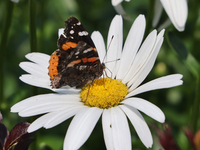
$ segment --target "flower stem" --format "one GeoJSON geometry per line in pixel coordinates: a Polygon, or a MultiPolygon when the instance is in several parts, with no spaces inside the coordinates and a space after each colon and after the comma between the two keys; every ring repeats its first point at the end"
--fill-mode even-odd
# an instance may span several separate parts
{"type": "Polygon", "coordinates": [[[149,0],[149,3],[147,17],[147,21],[146,26],[145,37],[149,34],[152,26],[152,22],[153,18],[154,8],[155,0],[149,0]]]}
{"type": "Polygon", "coordinates": [[[193,104],[192,113],[193,118],[192,119],[192,123],[193,131],[197,131],[198,125],[197,127],[199,116],[200,111],[199,113],[200,101],[200,85],[199,78],[200,77],[196,78],[196,83],[195,96],[193,104]]]}
{"type": "Polygon", "coordinates": [[[31,52],[37,51],[37,47],[36,32],[36,0],[29,0],[29,8],[30,12],[29,16],[30,15],[29,23],[30,39],[30,48],[31,52]]]}
{"type": "MultiPolygon", "coordinates": [[[[36,31],[36,0],[29,0],[29,12],[30,10],[29,15],[30,15],[29,18],[29,24],[30,40],[30,51],[32,52],[36,52],[37,50],[37,46],[36,31]]],[[[32,87],[32,95],[36,95],[37,93],[37,89],[36,87],[32,87]]]]}
{"type": "Polygon", "coordinates": [[[199,38],[196,36],[199,31],[198,32],[199,28],[198,22],[199,14],[199,10],[200,4],[197,3],[200,1],[196,0],[193,0],[191,4],[192,4],[192,7],[191,7],[193,11],[191,11],[191,13],[189,17],[188,16],[188,20],[189,20],[191,25],[190,32],[192,34],[190,34],[192,38],[191,40],[192,46],[191,51],[193,55],[197,58],[199,58],[200,57],[199,48],[199,38]]]}
{"type": "MultiPolygon", "coordinates": [[[[190,125],[194,132],[195,131],[197,130],[197,125],[199,117],[199,112],[200,114],[199,110],[200,104],[200,84],[199,80],[200,72],[200,65],[193,55],[189,53],[186,60],[184,60],[184,62],[185,64],[192,74],[194,79],[195,79],[195,83],[193,84],[195,84],[194,89],[195,87],[195,91],[194,95],[195,93],[194,99],[191,103],[191,106],[190,106],[192,110],[191,109],[190,120],[190,125]]],[[[188,90],[190,90],[189,88],[188,90]]]]}
{"type": "MultiPolygon", "coordinates": [[[[30,51],[33,52],[37,52],[37,43],[36,28],[36,0],[29,0],[29,25],[30,41],[30,51]]],[[[36,87],[32,87],[31,89],[32,91],[31,90],[32,94],[31,92],[32,95],[37,95],[38,91],[37,93],[37,89],[36,87]]],[[[34,149],[38,149],[37,144],[36,142],[30,146],[34,149]]],[[[29,122],[33,122],[31,121],[35,120],[35,117],[33,117],[29,120],[32,120],[29,122]]]]}
{"type": "Polygon", "coordinates": [[[199,117],[200,111],[200,83],[199,79],[200,73],[200,63],[198,61],[199,56],[200,58],[199,47],[199,38],[196,36],[195,36],[199,29],[198,25],[197,27],[198,18],[197,20],[199,13],[199,7],[200,5],[198,0],[193,0],[192,3],[192,5],[193,11],[191,11],[190,20],[192,21],[191,24],[192,25],[191,30],[191,35],[193,35],[191,39],[192,46],[191,51],[193,55],[194,56],[196,57],[198,66],[198,69],[196,69],[197,75],[195,77],[195,95],[192,107],[192,112],[191,123],[194,132],[197,131],[198,127],[198,120],[200,116],[199,117]]]}
{"type": "Polygon", "coordinates": [[[6,7],[5,12],[6,10],[5,18],[2,31],[0,47],[0,97],[1,103],[0,107],[1,105],[1,109],[3,105],[2,104],[4,101],[4,70],[3,72],[4,67],[6,51],[6,46],[9,33],[9,31],[12,19],[13,9],[14,3],[9,0],[7,0],[6,3],[6,7]]]}

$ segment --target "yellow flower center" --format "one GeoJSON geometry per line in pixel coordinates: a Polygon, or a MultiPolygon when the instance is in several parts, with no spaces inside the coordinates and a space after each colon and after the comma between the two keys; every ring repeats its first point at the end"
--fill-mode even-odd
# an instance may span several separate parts
{"type": "Polygon", "coordinates": [[[118,80],[107,78],[105,78],[103,79],[94,80],[92,84],[90,83],[87,84],[83,87],[81,92],[80,93],[81,101],[86,105],[92,107],[107,108],[105,109],[110,108],[116,106],[122,101],[123,101],[128,92],[128,87],[118,80]]]}

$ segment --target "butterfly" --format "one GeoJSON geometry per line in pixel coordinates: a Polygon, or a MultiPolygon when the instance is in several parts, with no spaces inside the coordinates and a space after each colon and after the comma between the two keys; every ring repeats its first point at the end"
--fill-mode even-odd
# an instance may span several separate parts
{"type": "Polygon", "coordinates": [[[59,38],[57,42],[58,49],[52,53],[51,57],[50,58],[48,70],[49,70],[49,74],[52,88],[59,88],[67,85],[71,87],[81,88],[87,83],[99,78],[103,73],[103,71],[105,68],[105,64],[100,62],[100,60],[97,51],[93,42],[89,34],[85,29],[79,20],[74,17],[70,17],[66,22],[65,20],[65,27],[64,32],[59,38]]]}

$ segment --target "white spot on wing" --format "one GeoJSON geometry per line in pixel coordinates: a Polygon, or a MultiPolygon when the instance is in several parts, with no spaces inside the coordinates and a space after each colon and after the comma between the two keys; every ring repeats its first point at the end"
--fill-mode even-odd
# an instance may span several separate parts
{"type": "Polygon", "coordinates": [[[81,25],[80,21],[79,23],[78,21],[77,25],[81,25]]]}
{"type": "Polygon", "coordinates": [[[66,39],[66,35],[62,34],[60,35],[63,35],[66,39]]]}
{"type": "Polygon", "coordinates": [[[70,30],[70,34],[74,34],[74,30],[70,30]]]}
{"type": "Polygon", "coordinates": [[[84,49],[83,53],[87,53],[93,50],[92,48],[89,48],[85,50],[84,49]]]}
{"type": "Polygon", "coordinates": [[[78,35],[81,36],[87,36],[88,34],[88,32],[86,31],[81,31],[83,32],[78,32],[78,35]]]}
{"type": "Polygon", "coordinates": [[[81,66],[80,65],[79,70],[84,70],[87,66],[81,66]]]}
{"type": "Polygon", "coordinates": [[[79,53],[80,52],[76,52],[75,55],[78,55],[79,53]]]}

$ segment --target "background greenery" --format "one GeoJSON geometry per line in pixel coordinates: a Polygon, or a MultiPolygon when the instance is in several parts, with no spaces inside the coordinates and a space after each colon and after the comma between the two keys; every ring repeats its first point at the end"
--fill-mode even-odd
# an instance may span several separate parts
{"type": "MultiPolygon", "coordinates": [[[[50,54],[57,49],[58,29],[64,27],[64,21],[71,16],[76,16],[90,33],[96,30],[100,31],[106,41],[109,26],[111,21],[116,14],[110,0],[50,0],[46,1],[42,0],[22,0],[16,4],[6,0],[0,0],[0,13],[1,45],[0,49],[1,79],[1,83],[3,90],[3,96],[0,100],[0,110],[3,115],[3,123],[11,130],[17,123],[26,121],[31,122],[39,116],[24,118],[20,117],[16,114],[10,113],[10,107],[16,103],[26,98],[36,94],[51,93],[51,91],[39,88],[35,88],[20,81],[19,76],[25,73],[19,66],[19,62],[27,61],[24,56],[32,50],[48,54],[50,54]],[[33,38],[30,43],[30,22],[34,23],[36,20],[36,42],[33,38]],[[35,10],[35,17],[30,15],[30,10],[35,10]],[[8,25],[5,27],[6,22],[10,23],[10,28],[8,25]]],[[[166,123],[170,125],[172,129],[174,137],[181,148],[186,150],[190,148],[190,144],[183,132],[183,127],[188,127],[195,132],[200,125],[199,112],[194,110],[194,100],[200,101],[198,77],[199,73],[198,67],[200,59],[200,4],[199,0],[189,0],[188,4],[189,12],[185,32],[178,32],[173,25],[167,28],[163,45],[161,49],[154,67],[147,78],[144,82],[166,75],[178,73],[182,74],[184,82],[182,86],[167,89],[151,91],[140,95],[139,96],[150,101],[162,109],[166,116],[166,123]],[[190,54],[195,59],[191,60],[185,59],[181,56],[188,53],[181,47],[178,54],[172,48],[173,43],[169,44],[167,35],[169,31],[179,39],[181,44],[184,44],[190,54]],[[193,118],[195,113],[198,119],[196,124],[193,118]],[[190,69],[194,67],[194,70],[190,69]]],[[[61,150],[63,145],[64,137],[71,119],[51,129],[40,129],[35,136],[36,140],[31,146],[30,149],[42,150],[46,149],[61,150]]],[[[122,4],[132,21],[123,19],[124,41],[135,18],[140,14],[151,17],[152,13],[149,9],[150,1],[146,0],[133,0],[128,3],[124,1],[122,4]]],[[[92,134],[85,144],[80,149],[82,150],[91,149],[102,150],[106,148],[103,140],[103,136],[101,122],[99,121],[92,134]]],[[[130,124],[132,139],[132,144],[134,149],[145,149],[135,132],[134,128],[130,124]]],[[[156,150],[160,148],[158,139],[152,127],[150,126],[154,139],[154,143],[152,149],[156,150]]],[[[153,123],[161,125],[152,119],[144,115],[144,117],[149,125],[153,123]]],[[[162,20],[166,20],[167,16],[163,10],[162,20]]],[[[173,40],[176,44],[178,40],[173,40]]],[[[200,104],[196,103],[198,108],[200,104]]],[[[34,25],[32,24],[34,32],[34,25]]],[[[149,32],[154,29],[151,28],[149,32]]]]}

